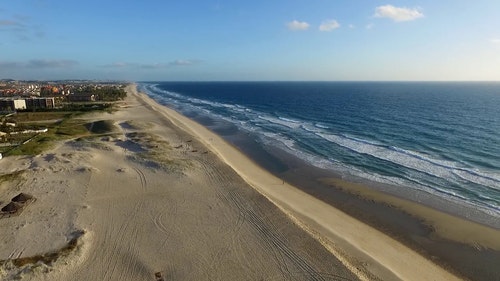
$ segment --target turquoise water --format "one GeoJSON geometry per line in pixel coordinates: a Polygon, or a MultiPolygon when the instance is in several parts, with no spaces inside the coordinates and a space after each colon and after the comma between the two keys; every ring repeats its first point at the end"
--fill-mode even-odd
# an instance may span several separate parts
{"type": "Polygon", "coordinates": [[[233,124],[263,145],[277,147],[320,168],[381,183],[417,190],[469,206],[500,219],[500,83],[357,82],[158,82],[139,84],[140,88],[161,103],[170,106],[184,114],[194,113],[233,124]]]}

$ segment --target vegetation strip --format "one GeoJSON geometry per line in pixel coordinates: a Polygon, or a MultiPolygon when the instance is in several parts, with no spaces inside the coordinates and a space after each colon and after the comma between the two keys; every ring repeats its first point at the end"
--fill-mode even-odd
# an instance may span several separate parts
{"type": "Polygon", "coordinates": [[[6,264],[10,262],[17,267],[21,267],[28,264],[35,264],[41,262],[47,265],[51,264],[61,257],[69,255],[72,251],[76,249],[78,245],[78,241],[83,235],[85,231],[79,231],[75,233],[75,237],[70,240],[66,245],[57,251],[51,252],[44,254],[36,255],[29,257],[16,258],[14,259],[0,260],[0,266],[4,266],[6,264]]]}

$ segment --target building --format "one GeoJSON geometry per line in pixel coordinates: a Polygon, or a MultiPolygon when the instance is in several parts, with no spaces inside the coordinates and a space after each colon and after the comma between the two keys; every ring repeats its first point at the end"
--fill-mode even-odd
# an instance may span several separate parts
{"type": "Polygon", "coordinates": [[[28,98],[24,101],[26,101],[26,108],[29,109],[40,109],[38,108],[45,109],[51,109],[55,107],[55,98],[53,97],[47,97],[35,98],[31,97],[33,98],[28,98]]]}
{"type": "Polygon", "coordinates": [[[27,108],[26,106],[26,102],[24,99],[16,98],[4,98],[0,99],[0,110],[5,111],[25,110],[27,108]]]}
{"type": "Polygon", "coordinates": [[[88,93],[74,93],[67,96],[69,102],[94,102],[96,101],[98,97],[96,94],[88,93]]]}

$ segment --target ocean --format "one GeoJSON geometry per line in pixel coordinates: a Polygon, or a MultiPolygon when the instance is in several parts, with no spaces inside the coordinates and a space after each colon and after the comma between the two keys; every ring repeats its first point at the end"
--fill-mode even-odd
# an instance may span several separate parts
{"type": "Polygon", "coordinates": [[[384,186],[392,186],[411,194],[426,194],[467,210],[473,210],[484,218],[479,221],[500,228],[500,83],[487,82],[217,82],[140,82],[139,88],[161,104],[168,106],[197,121],[226,137],[238,132],[253,140],[266,150],[278,149],[298,158],[319,169],[332,171],[347,178],[361,179],[384,186]]]}

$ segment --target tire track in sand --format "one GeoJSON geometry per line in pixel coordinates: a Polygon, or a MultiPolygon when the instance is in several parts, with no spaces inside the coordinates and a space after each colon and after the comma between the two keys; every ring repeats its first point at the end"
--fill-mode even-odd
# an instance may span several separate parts
{"type": "MultiPolygon", "coordinates": [[[[242,180],[238,177],[226,172],[221,172],[221,169],[217,169],[217,165],[211,161],[200,161],[202,169],[207,178],[208,183],[214,188],[217,196],[220,200],[230,205],[238,214],[236,221],[226,232],[231,240],[234,248],[241,248],[241,244],[245,242],[240,234],[241,229],[246,222],[257,233],[271,253],[280,273],[282,280],[290,280],[296,276],[306,277],[310,280],[328,280],[332,278],[336,280],[343,279],[343,277],[332,274],[319,272],[303,257],[290,248],[285,237],[281,234],[280,229],[273,224],[259,208],[259,206],[243,199],[247,197],[234,186],[230,183],[242,180]]],[[[257,273],[257,271],[247,267],[250,272],[257,273]]],[[[241,265],[249,264],[242,259],[241,265]]],[[[246,255],[237,255],[239,258],[246,255]]]]}
{"type": "MultiPolygon", "coordinates": [[[[84,280],[129,280],[131,276],[144,273],[148,270],[139,260],[139,249],[138,245],[140,236],[139,234],[142,229],[142,225],[137,215],[143,210],[145,202],[144,194],[137,194],[139,195],[128,199],[124,202],[122,198],[108,198],[107,202],[100,205],[102,208],[97,216],[100,217],[93,222],[96,223],[95,229],[99,231],[104,231],[104,235],[95,235],[101,239],[96,240],[88,257],[74,273],[73,278],[80,278],[84,280]],[[125,217],[122,213],[116,213],[116,211],[125,207],[119,207],[115,208],[115,205],[126,205],[125,217]],[[85,268],[101,268],[100,270],[88,271],[85,268]],[[103,274],[97,277],[96,273],[103,274]]],[[[133,168],[138,175],[138,179],[139,193],[144,193],[147,189],[148,181],[144,173],[139,169],[133,168]]],[[[94,189],[103,188],[95,183],[104,182],[99,179],[92,178],[89,183],[89,187],[94,185],[94,189]]],[[[108,178],[103,181],[108,183],[112,189],[111,182],[116,182],[109,175],[101,175],[108,178]]]]}
{"type": "MultiPolygon", "coordinates": [[[[218,228],[216,232],[218,237],[225,241],[228,240],[238,232],[243,222],[243,216],[238,212],[224,211],[223,206],[218,202],[224,202],[221,190],[226,188],[227,184],[231,182],[231,179],[224,174],[217,171],[213,168],[213,164],[202,159],[198,159],[198,163],[202,173],[201,174],[204,178],[204,183],[203,187],[208,189],[204,190],[211,192],[217,199],[215,206],[211,210],[216,212],[218,219],[221,222],[214,225],[210,225],[218,228]],[[235,212],[237,215],[235,221],[235,212]]],[[[222,264],[230,254],[231,248],[226,246],[217,249],[217,251],[208,255],[202,255],[198,256],[199,262],[203,263],[205,268],[201,271],[206,274],[204,278],[206,280],[220,280],[225,278],[221,275],[220,277],[222,264]]],[[[222,205],[229,206],[227,202],[222,205]]]]}
{"type": "Polygon", "coordinates": [[[136,173],[137,173],[139,177],[142,190],[143,191],[147,191],[147,181],[146,177],[144,173],[141,169],[135,167],[133,168],[136,173]]]}
{"type": "Polygon", "coordinates": [[[108,268],[102,280],[126,280],[133,272],[137,272],[138,249],[137,244],[139,236],[138,233],[141,225],[137,223],[137,215],[143,208],[144,204],[144,200],[139,200],[134,206],[129,213],[131,217],[125,217],[122,222],[118,230],[106,231],[106,238],[104,242],[107,244],[111,244],[111,249],[105,253],[105,258],[101,260],[101,262],[108,265],[104,268],[108,268]],[[127,269],[124,271],[116,270],[118,267],[127,269]],[[119,261],[123,261],[123,265],[119,265],[119,261]]]}

